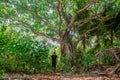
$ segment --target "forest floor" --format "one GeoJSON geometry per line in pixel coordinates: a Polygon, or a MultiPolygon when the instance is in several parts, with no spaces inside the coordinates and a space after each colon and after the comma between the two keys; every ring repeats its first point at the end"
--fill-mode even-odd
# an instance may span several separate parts
{"type": "Polygon", "coordinates": [[[99,69],[98,66],[92,66],[91,68],[87,69],[87,72],[82,72],[81,68],[79,72],[79,69],[78,72],[72,73],[65,73],[62,71],[58,72],[57,70],[56,73],[48,72],[47,72],[43,74],[33,74],[17,73],[13,72],[4,74],[1,78],[0,76],[0,80],[120,80],[120,63],[115,66],[103,67],[105,66],[101,67],[99,65],[99,69]],[[116,69],[118,72],[119,73],[116,73],[116,69]]]}
{"type": "Polygon", "coordinates": [[[95,73],[89,74],[79,74],[75,73],[77,74],[73,73],[75,74],[69,73],[56,73],[52,74],[54,73],[44,74],[30,74],[16,73],[8,73],[6,74],[0,78],[0,80],[120,80],[120,75],[116,75],[116,74],[109,76],[104,75],[100,76],[101,75],[96,75],[95,73]]]}

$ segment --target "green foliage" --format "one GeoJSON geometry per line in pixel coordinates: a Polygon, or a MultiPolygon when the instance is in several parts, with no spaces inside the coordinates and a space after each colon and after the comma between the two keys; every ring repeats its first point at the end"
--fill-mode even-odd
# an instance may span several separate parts
{"type": "MultiPolygon", "coordinates": [[[[42,73],[46,71],[50,70],[50,64],[49,60],[50,60],[48,57],[49,53],[49,49],[47,45],[43,45],[41,42],[26,36],[21,36],[21,37],[19,36],[15,38],[14,39],[15,34],[12,35],[14,36],[8,36],[10,35],[4,32],[7,30],[3,30],[5,31],[1,32],[5,34],[1,34],[0,39],[1,37],[0,41],[0,45],[1,43],[0,48],[0,70],[2,70],[1,73],[2,74],[5,69],[5,71],[20,72],[36,73],[40,72],[42,73]]],[[[1,27],[0,29],[2,29],[1,27]]]]}
{"type": "MultiPolygon", "coordinates": [[[[38,51],[34,51],[34,52],[29,51],[26,53],[18,52],[20,53],[15,53],[11,52],[3,54],[0,55],[0,66],[1,66],[0,68],[5,70],[8,71],[22,72],[26,72],[35,73],[42,72],[46,71],[50,69],[48,66],[50,66],[48,55],[48,51],[49,53],[48,49],[45,49],[45,46],[41,46],[37,48],[39,49],[38,51]]],[[[30,49],[33,50],[35,49],[30,49]]]]}
{"type": "Polygon", "coordinates": [[[87,68],[91,63],[94,59],[94,56],[91,54],[85,54],[84,56],[83,54],[82,61],[82,65],[87,68]]]}
{"type": "MultiPolygon", "coordinates": [[[[37,72],[35,73],[42,72],[49,70],[48,66],[50,66],[49,60],[48,57],[49,50],[48,50],[47,46],[39,45],[40,44],[35,45],[35,43],[30,44],[32,45],[33,45],[35,46],[30,49],[26,49],[28,48],[31,46],[29,45],[30,46],[26,48],[25,46],[24,49],[22,50],[23,47],[20,47],[19,45],[19,49],[17,48],[16,51],[14,48],[15,52],[11,49],[8,49],[10,50],[6,53],[2,53],[0,56],[0,66],[1,66],[0,68],[5,70],[8,71],[22,72],[20,71],[24,72],[28,72],[32,73],[37,72]],[[38,47],[37,49],[34,47],[38,47]],[[19,50],[17,52],[17,49],[19,50]]],[[[18,43],[20,43],[19,41],[18,43]]],[[[17,47],[18,47],[17,45],[16,48],[17,47]]]]}
{"type": "Polygon", "coordinates": [[[75,58],[74,59],[75,54],[71,53],[66,54],[68,55],[62,56],[61,56],[59,61],[58,62],[57,66],[57,70],[60,71],[66,72],[73,73],[76,71],[76,67],[77,66],[73,65],[75,58]]]}
{"type": "Polygon", "coordinates": [[[102,63],[105,65],[114,65],[115,63],[115,61],[110,54],[107,53],[103,55],[102,58],[102,63]]]}
{"type": "Polygon", "coordinates": [[[0,70],[0,76],[2,76],[6,73],[5,72],[4,70],[0,70]]]}

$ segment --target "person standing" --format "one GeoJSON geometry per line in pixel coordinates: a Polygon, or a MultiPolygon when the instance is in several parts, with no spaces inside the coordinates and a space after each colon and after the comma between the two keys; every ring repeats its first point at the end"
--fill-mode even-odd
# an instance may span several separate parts
{"type": "Polygon", "coordinates": [[[55,50],[54,52],[51,56],[52,61],[51,59],[52,63],[52,69],[54,73],[56,70],[57,58],[57,54],[56,56],[55,50]]]}

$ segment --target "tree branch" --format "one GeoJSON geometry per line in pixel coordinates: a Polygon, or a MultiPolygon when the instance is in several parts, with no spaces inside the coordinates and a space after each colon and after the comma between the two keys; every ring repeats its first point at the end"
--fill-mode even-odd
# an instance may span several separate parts
{"type": "Polygon", "coordinates": [[[94,27],[91,29],[90,29],[80,36],[76,42],[75,41],[75,45],[76,47],[81,39],[82,41],[82,37],[86,34],[88,34],[88,33],[96,30],[101,27],[104,27],[100,25],[104,25],[104,22],[110,19],[111,19],[111,15],[113,15],[113,13],[110,13],[112,14],[105,16],[107,17],[102,17],[102,19],[100,23],[95,27],[94,27]]]}
{"type": "Polygon", "coordinates": [[[99,18],[96,16],[92,16],[92,17],[84,19],[78,22],[78,24],[77,28],[79,29],[80,28],[92,20],[99,18]]]}
{"type": "Polygon", "coordinates": [[[35,34],[38,36],[42,36],[52,40],[55,41],[60,42],[60,39],[54,38],[49,36],[45,33],[41,32],[37,32],[33,29],[31,25],[26,22],[25,22],[21,20],[15,20],[17,21],[22,25],[23,25],[29,29],[35,34]]]}
{"type": "Polygon", "coordinates": [[[59,21],[58,26],[59,36],[61,36],[61,31],[60,33],[62,22],[62,18],[61,13],[60,9],[61,11],[60,0],[58,0],[58,5],[57,9],[60,22],[59,21]]]}
{"type": "Polygon", "coordinates": [[[57,6],[49,1],[50,0],[44,0],[54,8],[57,9],[59,7],[57,6]]]}
{"type": "Polygon", "coordinates": [[[57,10],[60,22],[59,21],[58,26],[59,30],[58,28],[59,34],[59,36],[62,36],[60,31],[62,22],[62,17],[64,19],[66,26],[69,24],[69,20],[67,16],[63,10],[63,9],[60,4],[61,2],[61,0],[56,0],[58,1],[58,5],[57,6],[51,2],[47,0],[45,1],[53,7],[53,8],[57,10]]]}
{"type": "Polygon", "coordinates": [[[86,11],[86,9],[94,3],[98,2],[100,0],[95,0],[97,1],[92,2],[94,1],[89,2],[88,4],[78,11],[76,13],[71,19],[71,20],[68,26],[70,27],[75,21],[76,17],[82,13],[82,12],[86,11]]]}
{"type": "MultiPolygon", "coordinates": [[[[50,22],[50,21],[37,14],[37,9],[36,8],[32,9],[31,9],[26,6],[19,5],[14,3],[12,3],[8,0],[7,2],[16,6],[18,6],[24,9],[29,12],[29,13],[33,15],[38,19],[43,22],[46,26],[51,27],[49,28],[57,34],[59,34],[58,31],[56,31],[53,27],[53,26],[50,22]]],[[[49,0],[45,0],[47,1],[49,0]]]]}
{"type": "Polygon", "coordinates": [[[67,27],[64,33],[63,32],[63,36],[67,35],[65,34],[70,31],[71,27],[75,21],[78,15],[79,15],[85,11],[86,11],[86,9],[92,5],[94,2],[94,4],[98,2],[100,0],[94,0],[96,1],[92,1],[90,2],[81,9],[75,13],[75,15],[71,18],[70,22],[67,27]]]}

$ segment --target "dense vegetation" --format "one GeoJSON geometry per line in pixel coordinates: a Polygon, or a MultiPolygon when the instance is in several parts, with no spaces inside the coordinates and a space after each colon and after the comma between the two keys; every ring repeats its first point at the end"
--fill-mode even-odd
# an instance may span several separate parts
{"type": "MultiPolygon", "coordinates": [[[[2,74],[6,72],[14,72],[37,73],[42,73],[46,72],[51,71],[51,59],[50,57],[54,50],[54,48],[58,56],[58,58],[57,71],[72,72],[78,71],[80,69],[84,68],[84,70],[90,65],[94,63],[95,64],[113,65],[117,63],[118,62],[116,56],[112,58],[111,54],[102,54],[101,61],[98,61],[98,57],[95,55],[100,55],[103,50],[104,53],[104,50],[108,49],[112,49],[112,50],[120,48],[120,0],[0,0],[0,74],[2,74]]],[[[107,53],[111,53],[110,51],[107,53]]]]}

